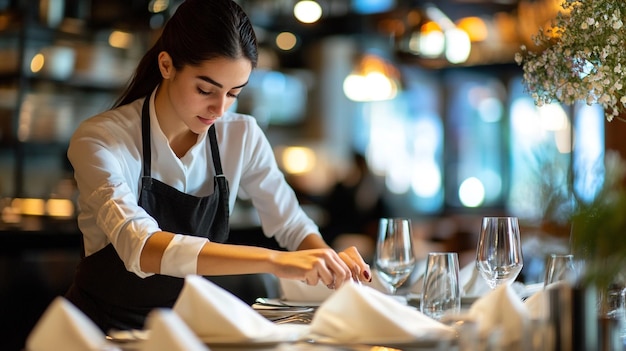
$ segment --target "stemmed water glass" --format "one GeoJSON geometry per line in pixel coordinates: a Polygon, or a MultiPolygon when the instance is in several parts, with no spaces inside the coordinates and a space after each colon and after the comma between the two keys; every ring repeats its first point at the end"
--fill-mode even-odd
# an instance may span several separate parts
{"type": "Polygon", "coordinates": [[[495,289],[498,285],[508,284],[512,283],[517,277],[521,271],[523,266],[523,261],[520,237],[519,223],[517,217],[484,217],[482,223],[481,230],[477,247],[476,264],[477,268],[481,275],[486,281],[491,289],[495,289]]]}
{"type": "Polygon", "coordinates": [[[391,294],[395,294],[397,290],[409,277],[414,269],[416,261],[414,256],[411,232],[411,224],[410,219],[400,218],[380,218],[375,258],[375,270],[383,283],[391,294]]]}

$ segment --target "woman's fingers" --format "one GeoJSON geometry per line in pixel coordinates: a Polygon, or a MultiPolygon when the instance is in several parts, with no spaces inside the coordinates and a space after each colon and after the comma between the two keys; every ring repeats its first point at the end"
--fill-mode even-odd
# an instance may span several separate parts
{"type": "Polygon", "coordinates": [[[371,271],[369,266],[363,259],[356,247],[352,246],[339,253],[339,255],[344,261],[348,267],[350,267],[352,277],[356,280],[370,282],[372,278],[371,271]]]}
{"type": "Polygon", "coordinates": [[[282,262],[283,268],[284,276],[294,276],[310,285],[316,285],[321,282],[329,288],[334,289],[338,288],[350,279],[368,281],[370,280],[369,266],[363,260],[358,252],[355,248],[350,248],[338,253],[331,249],[322,249],[302,250],[286,254],[287,260],[282,262]]]}

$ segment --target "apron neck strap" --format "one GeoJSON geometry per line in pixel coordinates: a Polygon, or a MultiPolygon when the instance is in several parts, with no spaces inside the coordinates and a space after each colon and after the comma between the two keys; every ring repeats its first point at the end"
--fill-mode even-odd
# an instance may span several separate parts
{"type": "MultiPolygon", "coordinates": [[[[150,127],[149,106],[150,96],[147,96],[144,101],[142,109],[142,137],[143,159],[143,177],[151,177],[151,156],[150,133],[150,127]]],[[[215,126],[211,125],[209,129],[209,137],[211,149],[214,168],[217,176],[223,176],[223,174],[217,141],[215,126]]]]}

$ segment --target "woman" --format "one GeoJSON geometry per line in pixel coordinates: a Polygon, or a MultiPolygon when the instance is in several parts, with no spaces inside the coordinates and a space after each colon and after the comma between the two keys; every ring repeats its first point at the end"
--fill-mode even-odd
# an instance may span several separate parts
{"type": "Polygon", "coordinates": [[[80,262],[74,282],[66,296],[104,330],[142,328],[147,314],[152,308],[173,306],[182,286],[184,276],[189,274],[218,275],[270,273],[279,277],[302,280],[311,285],[321,282],[331,288],[337,288],[350,279],[369,281],[372,273],[355,248],[336,253],[324,242],[316,225],[305,215],[275,162],[271,147],[253,117],[226,112],[245,86],[257,61],[256,39],[249,18],[233,0],[187,0],[181,4],[166,25],[160,38],[141,60],[129,86],[112,109],[83,122],[72,137],[68,151],[80,194],[78,222],[83,235],[85,257],[80,262]],[[260,216],[264,233],[275,238],[287,251],[223,244],[228,235],[228,216],[234,205],[238,193],[251,199],[260,216]]]}

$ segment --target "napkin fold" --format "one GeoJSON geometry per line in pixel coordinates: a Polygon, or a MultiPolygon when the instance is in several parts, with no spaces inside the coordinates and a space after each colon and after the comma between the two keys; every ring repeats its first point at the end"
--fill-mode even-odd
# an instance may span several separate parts
{"type": "Polygon", "coordinates": [[[304,331],[299,325],[278,325],[271,322],[257,312],[253,308],[231,293],[202,277],[195,275],[190,275],[185,278],[183,289],[174,305],[173,309],[195,334],[201,340],[206,343],[228,343],[262,341],[293,341],[298,339],[304,331]]]}
{"type": "Polygon", "coordinates": [[[146,328],[150,331],[149,338],[142,343],[140,350],[143,351],[209,351],[208,347],[198,339],[191,329],[186,325],[178,315],[169,309],[156,309],[149,313],[146,322],[146,328]]]}
{"type": "Polygon", "coordinates": [[[528,310],[530,314],[530,318],[533,320],[546,320],[549,318],[550,304],[550,298],[549,294],[551,290],[558,289],[565,286],[568,286],[568,282],[560,281],[545,286],[545,288],[538,290],[529,296],[524,302],[524,304],[528,310]]]}
{"type": "Polygon", "coordinates": [[[26,343],[26,350],[31,351],[55,351],[59,350],[70,351],[99,350],[120,350],[105,338],[106,336],[97,325],[75,306],[62,296],[58,296],[49,305],[40,318],[27,338],[26,343]]]}
{"type": "Polygon", "coordinates": [[[511,285],[501,285],[483,296],[473,303],[468,311],[468,315],[478,322],[478,330],[481,337],[486,338],[496,330],[500,331],[501,338],[499,342],[501,346],[508,345],[522,341],[524,334],[527,329],[531,314],[511,285]]]}
{"type": "Polygon", "coordinates": [[[312,286],[298,280],[280,278],[279,283],[281,299],[285,301],[298,302],[307,302],[320,303],[327,299],[335,290],[329,288],[321,282],[314,286],[312,286]]]}
{"type": "Polygon", "coordinates": [[[482,277],[476,266],[476,262],[471,262],[471,263],[462,268],[459,272],[459,284],[460,282],[462,296],[473,297],[482,296],[491,291],[491,290],[486,281],[482,277]]]}
{"type": "Polygon", "coordinates": [[[374,344],[387,343],[414,342],[420,339],[454,338],[454,333],[453,329],[423,314],[415,309],[400,302],[392,296],[387,295],[368,286],[354,283],[346,283],[333,294],[317,309],[310,326],[311,337],[315,340],[343,343],[365,343],[374,344]]]}

